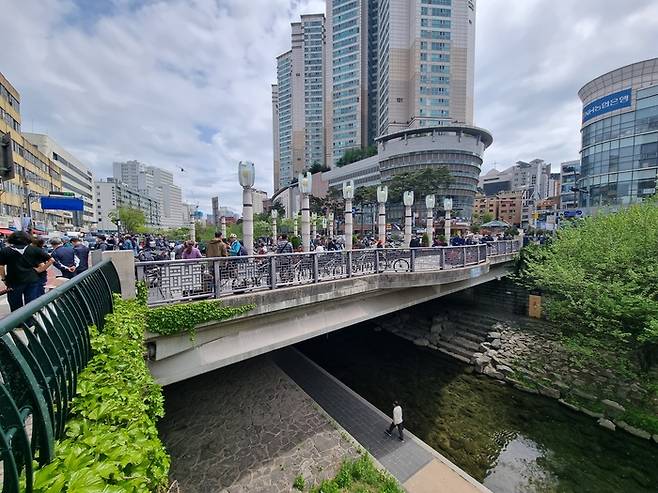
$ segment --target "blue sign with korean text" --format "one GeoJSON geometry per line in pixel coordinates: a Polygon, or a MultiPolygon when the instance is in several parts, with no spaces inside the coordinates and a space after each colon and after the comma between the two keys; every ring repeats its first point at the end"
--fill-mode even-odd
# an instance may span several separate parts
{"type": "Polygon", "coordinates": [[[583,109],[582,121],[583,123],[593,118],[603,114],[623,108],[631,106],[631,88],[607,95],[592,102],[585,106],[583,109]]]}
{"type": "Polygon", "coordinates": [[[47,196],[42,196],[40,199],[41,206],[43,210],[60,210],[79,211],[83,211],[84,204],[82,199],[73,197],[47,196]]]}

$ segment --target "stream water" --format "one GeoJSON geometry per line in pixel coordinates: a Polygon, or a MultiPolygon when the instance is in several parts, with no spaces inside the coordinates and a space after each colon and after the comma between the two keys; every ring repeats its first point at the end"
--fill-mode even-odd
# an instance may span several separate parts
{"type": "Polygon", "coordinates": [[[402,401],[407,428],[496,493],[658,493],[658,446],[622,432],[611,432],[599,427],[594,419],[569,410],[555,401],[541,396],[528,394],[480,375],[470,373],[468,367],[429,349],[420,348],[388,333],[375,331],[367,323],[334,334],[317,338],[299,345],[303,352],[378,408],[390,415],[392,399],[402,401]]]}

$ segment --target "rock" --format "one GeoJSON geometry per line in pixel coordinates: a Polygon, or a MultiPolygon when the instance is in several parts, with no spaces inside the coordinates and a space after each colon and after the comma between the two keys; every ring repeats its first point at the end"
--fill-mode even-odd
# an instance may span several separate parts
{"type": "Polygon", "coordinates": [[[580,411],[579,407],[568,402],[562,399],[558,399],[558,402],[568,408],[574,411],[580,411]]]}
{"type": "Polygon", "coordinates": [[[492,340],[499,339],[501,338],[501,336],[500,332],[490,332],[487,337],[492,340]]]}
{"type": "Polygon", "coordinates": [[[477,359],[485,357],[486,356],[482,353],[477,352],[473,354],[471,358],[471,362],[474,363],[477,359]]]}
{"type": "Polygon", "coordinates": [[[623,421],[618,421],[617,424],[618,427],[633,435],[647,440],[651,439],[651,434],[643,430],[634,427],[628,424],[623,421]]]}
{"type": "Polygon", "coordinates": [[[578,389],[573,389],[573,394],[584,399],[594,401],[598,400],[596,396],[580,390],[578,389]]]}
{"type": "Polygon", "coordinates": [[[556,389],[548,387],[542,385],[538,385],[539,393],[542,395],[552,398],[559,399],[560,397],[560,391],[556,389]]]}
{"type": "Polygon", "coordinates": [[[535,389],[533,389],[522,384],[514,384],[514,387],[525,392],[532,394],[538,394],[539,392],[535,389]]]}
{"type": "Polygon", "coordinates": [[[493,366],[487,366],[486,368],[485,366],[483,373],[488,376],[497,379],[502,380],[504,379],[504,375],[496,370],[493,366]]]}
{"type": "Polygon", "coordinates": [[[514,370],[510,367],[506,365],[502,364],[496,366],[496,370],[504,374],[506,377],[512,374],[514,374],[514,370]]]}
{"type": "Polygon", "coordinates": [[[658,443],[658,434],[654,434],[652,437],[653,441],[656,443],[658,443]]]}
{"type": "Polygon", "coordinates": [[[413,341],[415,345],[422,347],[427,347],[430,345],[429,341],[425,338],[418,338],[413,341]]]}
{"type": "Polygon", "coordinates": [[[569,385],[563,382],[559,381],[558,381],[553,384],[559,389],[559,390],[564,392],[569,390],[570,389],[569,385]]]}
{"type": "Polygon", "coordinates": [[[601,401],[601,403],[604,407],[604,411],[607,417],[617,417],[621,415],[625,412],[625,408],[620,404],[616,402],[611,400],[606,399],[601,401]]]}
{"type": "Polygon", "coordinates": [[[501,340],[499,339],[494,339],[492,342],[491,340],[490,347],[493,349],[497,350],[501,348],[502,346],[501,340]]]}
{"type": "Polygon", "coordinates": [[[607,419],[603,418],[599,418],[597,422],[602,427],[611,431],[615,431],[616,427],[614,423],[611,421],[607,419]]]}
{"type": "Polygon", "coordinates": [[[600,419],[604,418],[604,417],[603,413],[592,411],[584,407],[580,407],[580,411],[589,416],[595,418],[600,419]]]}

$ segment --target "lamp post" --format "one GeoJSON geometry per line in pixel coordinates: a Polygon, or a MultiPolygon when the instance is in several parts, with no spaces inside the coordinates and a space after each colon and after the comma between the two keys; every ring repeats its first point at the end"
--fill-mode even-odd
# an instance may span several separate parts
{"type": "Polygon", "coordinates": [[[311,217],[312,231],[312,239],[314,242],[317,235],[317,221],[318,217],[316,213],[312,213],[311,217]]]}
{"type": "Polygon", "coordinates": [[[353,223],[352,204],[352,200],[354,197],[354,184],[352,180],[343,183],[343,188],[342,192],[345,203],[345,208],[344,212],[345,218],[345,229],[344,233],[345,239],[345,250],[352,250],[353,223]]]}
{"type": "Polygon", "coordinates": [[[426,230],[428,238],[428,246],[432,247],[433,241],[434,230],[433,217],[433,210],[435,206],[435,195],[427,195],[425,199],[427,211],[427,221],[426,230]]]}
{"type": "Polygon", "coordinates": [[[385,184],[384,186],[378,186],[377,190],[378,212],[378,240],[385,243],[386,239],[386,217],[385,204],[387,200],[388,194],[388,188],[385,184]]]}
{"type": "Polygon", "coordinates": [[[277,222],[278,212],[275,208],[271,211],[272,223],[272,232],[273,240],[276,244],[277,238],[277,222]]]}
{"type": "Polygon", "coordinates": [[[239,182],[243,189],[243,242],[248,255],[253,255],[253,211],[252,192],[255,176],[254,163],[249,161],[240,161],[238,165],[239,182]]]}
{"type": "Polygon", "coordinates": [[[225,238],[227,237],[227,233],[226,218],[223,216],[221,216],[220,221],[221,235],[222,233],[223,238],[225,238]]]}
{"type": "Polygon", "coordinates": [[[334,234],[334,214],[331,210],[328,214],[328,234],[329,238],[333,238],[334,234]]]}
{"type": "Polygon", "coordinates": [[[301,208],[301,221],[302,245],[304,253],[310,251],[310,219],[309,196],[312,185],[312,176],[310,172],[306,172],[306,174],[299,174],[298,181],[300,191],[302,199],[301,208]]]}
{"type": "Polygon", "coordinates": [[[294,236],[297,237],[299,232],[298,229],[298,214],[295,214],[293,218],[293,222],[294,236]]]}
{"type": "Polygon", "coordinates": [[[403,201],[405,208],[404,238],[404,243],[405,247],[409,247],[411,241],[412,229],[412,208],[414,201],[414,191],[405,191],[403,194],[403,201]]]}
{"type": "Polygon", "coordinates": [[[450,245],[451,231],[451,212],[453,204],[452,198],[444,198],[445,221],[444,230],[445,239],[447,244],[450,245]]]}

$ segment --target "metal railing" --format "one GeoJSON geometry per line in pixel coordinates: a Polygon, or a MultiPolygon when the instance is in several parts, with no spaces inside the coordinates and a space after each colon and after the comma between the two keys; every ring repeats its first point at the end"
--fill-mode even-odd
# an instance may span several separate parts
{"type": "Polygon", "coordinates": [[[91,357],[89,326],[95,325],[102,330],[105,315],[112,311],[112,293],[120,292],[120,281],[111,260],[106,260],[0,320],[0,449],[2,464],[2,493],[19,492],[19,478],[24,477],[26,491],[31,493],[33,484],[33,460],[42,467],[52,460],[54,453],[54,441],[62,436],[71,400],[76,392],[77,377],[91,357]]]}
{"type": "Polygon", "coordinates": [[[259,256],[219,257],[196,259],[140,262],[136,263],[136,276],[138,281],[144,281],[148,288],[148,301],[151,306],[173,301],[223,297],[240,293],[301,285],[381,273],[428,272],[459,268],[486,262],[492,257],[513,253],[519,251],[519,242],[515,240],[504,240],[483,244],[448,247],[426,248],[365,249],[359,250],[280,254],[271,254],[259,256]]]}

